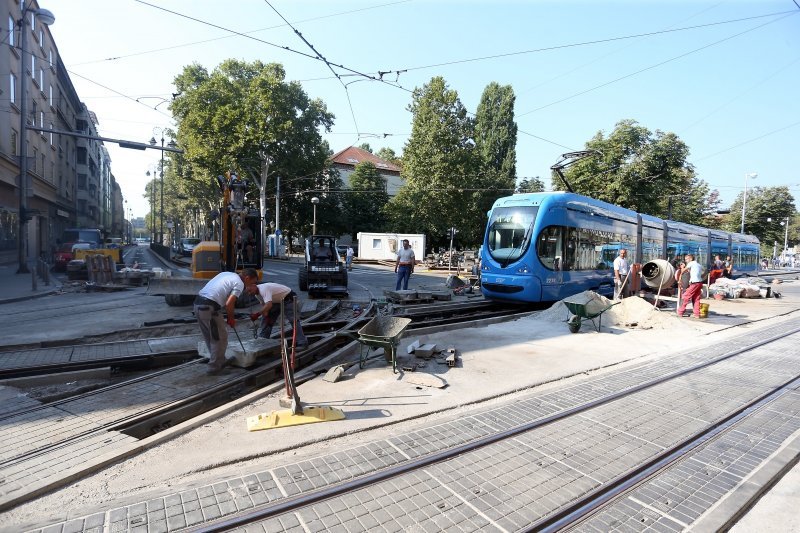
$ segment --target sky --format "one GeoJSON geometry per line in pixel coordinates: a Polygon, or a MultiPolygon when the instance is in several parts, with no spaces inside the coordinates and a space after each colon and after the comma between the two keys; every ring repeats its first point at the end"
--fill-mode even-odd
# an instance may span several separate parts
{"type": "MultiPolygon", "coordinates": [[[[550,184],[550,168],[564,152],[580,150],[598,132],[610,133],[619,121],[631,118],[650,130],[676,133],[690,148],[689,160],[700,178],[719,191],[726,208],[746,187],[787,185],[797,200],[800,196],[800,0],[638,0],[634,1],[412,0],[240,0],[234,3],[217,0],[37,0],[57,17],[50,29],[80,99],[97,115],[99,135],[146,143],[164,128],[175,127],[168,110],[175,76],[193,62],[211,71],[225,59],[282,63],[289,80],[299,81],[309,96],[322,99],[336,118],[332,131],[324,136],[334,152],[366,142],[375,150],[388,146],[401,154],[411,131],[410,92],[440,75],[473,113],[487,84],[493,82],[514,87],[518,128],[517,173],[520,178],[539,176],[550,184]],[[315,52],[333,64],[337,78],[315,52]]],[[[150,211],[144,194],[147,170],[153,170],[161,152],[128,150],[106,142],[112,161],[112,171],[135,218],[150,211]]]]}

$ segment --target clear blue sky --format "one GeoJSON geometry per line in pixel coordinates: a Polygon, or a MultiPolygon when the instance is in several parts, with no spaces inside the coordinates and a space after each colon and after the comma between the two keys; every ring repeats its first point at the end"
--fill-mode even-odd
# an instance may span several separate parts
{"type": "MultiPolygon", "coordinates": [[[[749,186],[788,185],[795,198],[800,197],[800,97],[800,1],[788,0],[485,1],[402,1],[242,0],[161,0],[152,4],[226,28],[221,30],[134,0],[39,0],[57,19],[51,30],[80,97],[98,117],[100,135],[147,142],[155,128],[172,126],[166,105],[151,109],[174,91],[172,81],[183,66],[196,62],[211,70],[225,58],[282,62],[290,80],[300,80],[309,95],[323,99],[336,117],[334,130],[326,137],[334,151],[367,141],[375,150],[387,145],[400,154],[411,130],[410,90],[441,74],[469,110],[474,112],[484,87],[492,81],[512,85],[517,96],[516,110],[518,126],[517,165],[519,177],[541,176],[549,185],[550,167],[564,151],[580,150],[597,131],[610,132],[618,121],[632,118],[649,129],[675,132],[691,149],[690,161],[702,179],[720,191],[725,207],[744,189],[746,173],[759,173],[749,186]],[[383,76],[403,89],[355,76],[342,76],[347,92],[324,63],[262,42],[231,34],[228,29],[307,54],[314,54],[271,7],[275,8],[328,60],[362,73],[392,72],[383,76]]],[[[125,150],[109,144],[114,173],[135,216],[143,216],[150,207],[144,196],[145,173],[160,153],[125,150]]]]}

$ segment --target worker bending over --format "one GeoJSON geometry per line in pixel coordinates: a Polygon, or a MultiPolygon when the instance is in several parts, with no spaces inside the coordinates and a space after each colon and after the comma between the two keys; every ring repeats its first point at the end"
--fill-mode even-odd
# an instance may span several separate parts
{"type": "MultiPolygon", "coordinates": [[[[248,292],[256,297],[263,306],[260,311],[250,315],[251,320],[261,320],[261,326],[259,332],[259,338],[269,338],[274,324],[279,320],[281,312],[281,301],[284,305],[284,315],[293,325],[295,321],[293,301],[297,294],[287,286],[275,283],[264,283],[248,287],[248,292]]],[[[296,322],[296,347],[305,347],[308,343],[303,332],[299,315],[296,322]]]]}
{"type": "Polygon", "coordinates": [[[228,272],[221,272],[209,281],[199,292],[194,302],[194,313],[197,318],[202,335],[210,354],[207,374],[217,374],[232,361],[225,356],[228,343],[228,334],[220,310],[224,307],[227,315],[227,324],[235,328],[235,321],[234,308],[237,298],[244,292],[246,287],[255,286],[258,280],[258,274],[255,269],[247,268],[240,273],[228,272]]]}

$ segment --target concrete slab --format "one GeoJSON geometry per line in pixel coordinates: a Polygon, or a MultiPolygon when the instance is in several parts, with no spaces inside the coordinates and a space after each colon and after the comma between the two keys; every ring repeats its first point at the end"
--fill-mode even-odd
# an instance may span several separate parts
{"type": "MultiPolygon", "coordinates": [[[[248,368],[254,365],[257,358],[264,356],[278,354],[280,349],[280,340],[276,339],[265,339],[261,338],[253,339],[241,339],[241,343],[234,334],[231,339],[229,335],[226,351],[226,357],[234,360],[233,365],[243,368],[248,368]]],[[[199,355],[206,359],[210,359],[210,354],[204,340],[197,342],[197,350],[199,355]]]]}

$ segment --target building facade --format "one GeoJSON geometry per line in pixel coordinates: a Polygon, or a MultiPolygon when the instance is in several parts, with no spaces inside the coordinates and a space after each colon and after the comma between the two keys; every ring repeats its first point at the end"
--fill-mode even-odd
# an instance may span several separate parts
{"type": "Polygon", "coordinates": [[[351,146],[338,152],[331,157],[333,165],[339,172],[345,186],[349,187],[349,177],[355,170],[355,166],[360,163],[368,161],[375,165],[378,172],[384,180],[385,189],[389,197],[394,197],[402,187],[404,182],[400,176],[401,170],[398,166],[390,162],[386,161],[367,151],[357,147],[351,146]]]}
{"type": "Polygon", "coordinates": [[[114,208],[122,204],[121,193],[114,185],[108,154],[100,141],[33,130],[29,128],[78,132],[96,136],[97,119],[79,99],[47,26],[40,21],[34,12],[40,6],[32,0],[6,0],[6,21],[0,46],[0,96],[7,105],[0,109],[3,117],[0,121],[0,264],[14,263],[18,258],[20,219],[20,158],[22,142],[26,143],[28,168],[27,185],[27,206],[30,219],[26,225],[27,258],[49,257],[64,229],[71,227],[98,227],[109,236],[113,228],[114,208]],[[26,95],[26,115],[23,126],[21,98],[26,95]],[[25,55],[21,54],[21,39],[25,39],[25,55]],[[22,24],[23,8],[26,19],[22,24]]]}

